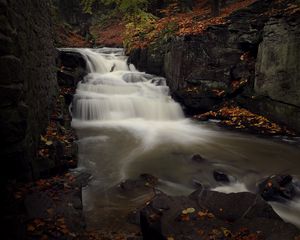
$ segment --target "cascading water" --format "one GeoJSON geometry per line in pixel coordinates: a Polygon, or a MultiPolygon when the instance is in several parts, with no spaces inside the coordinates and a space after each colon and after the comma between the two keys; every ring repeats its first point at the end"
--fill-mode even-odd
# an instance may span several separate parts
{"type": "MultiPolygon", "coordinates": [[[[71,49],[82,54],[86,60],[90,72],[82,82],[78,84],[73,103],[73,125],[77,130],[79,137],[79,149],[80,165],[93,173],[93,180],[85,191],[85,209],[92,225],[97,225],[98,215],[106,215],[114,218],[120,215],[119,211],[113,212],[122,205],[131,205],[132,201],[123,202],[122,198],[111,199],[105,193],[107,189],[127,178],[134,178],[145,172],[152,174],[160,178],[159,188],[170,194],[188,194],[196,188],[193,182],[197,181],[218,191],[230,192],[235,191],[255,191],[256,185],[263,177],[276,173],[288,173],[300,179],[299,149],[288,145],[248,135],[225,131],[210,123],[202,124],[196,123],[184,117],[181,107],[169,95],[169,89],[164,78],[151,75],[137,71],[133,65],[128,65],[122,49],[115,49],[103,48],[101,49],[71,49]],[[234,178],[233,183],[229,185],[222,185],[213,179],[212,172],[217,169],[230,173],[234,178]],[[207,160],[199,163],[191,161],[191,156],[197,152],[207,160]]],[[[298,199],[286,205],[274,205],[281,215],[292,222],[300,226],[300,208],[298,199]]],[[[106,223],[112,226],[111,219],[101,222],[102,227],[106,223]]]]}
{"type": "Polygon", "coordinates": [[[128,66],[124,58],[116,55],[103,53],[99,54],[87,49],[80,51],[90,60],[93,67],[92,73],[87,76],[85,83],[79,83],[77,93],[75,96],[74,113],[75,117],[84,120],[93,120],[110,121],[141,118],[147,120],[174,120],[183,118],[183,114],[179,105],[172,100],[168,94],[168,88],[166,85],[165,79],[136,71],[132,65],[128,66]]]}

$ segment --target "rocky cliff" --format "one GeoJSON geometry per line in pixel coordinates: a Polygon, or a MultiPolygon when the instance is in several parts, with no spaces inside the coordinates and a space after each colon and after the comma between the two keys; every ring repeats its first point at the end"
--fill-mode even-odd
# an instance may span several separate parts
{"type": "Polygon", "coordinates": [[[162,44],[158,42],[151,44],[147,49],[137,49],[131,52],[129,61],[134,63],[140,69],[151,73],[163,75],[166,77],[173,96],[182,103],[188,113],[205,112],[222,103],[233,99],[241,105],[261,114],[288,125],[295,130],[300,131],[299,98],[300,91],[299,66],[298,58],[300,53],[299,46],[300,12],[295,1],[268,1],[257,1],[246,8],[233,12],[226,20],[224,24],[210,26],[202,33],[194,35],[188,35],[181,37],[174,37],[168,42],[162,44]]]}
{"type": "Polygon", "coordinates": [[[45,128],[49,118],[51,104],[57,92],[57,85],[55,73],[55,60],[56,52],[53,46],[50,14],[49,13],[49,1],[41,0],[14,1],[0,0],[1,11],[0,54],[0,73],[1,79],[0,90],[1,102],[0,107],[1,149],[2,168],[6,170],[1,174],[2,179],[13,178],[30,178],[33,174],[38,172],[35,166],[35,155],[41,132],[45,128]]]}
{"type": "Polygon", "coordinates": [[[299,13],[288,17],[273,17],[265,24],[262,35],[263,39],[259,46],[256,64],[255,79],[255,84],[254,89],[256,94],[260,96],[264,96],[266,99],[265,103],[259,105],[259,111],[265,112],[278,121],[282,121],[300,131],[300,65],[299,61],[300,57],[300,14],[299,13]]]}

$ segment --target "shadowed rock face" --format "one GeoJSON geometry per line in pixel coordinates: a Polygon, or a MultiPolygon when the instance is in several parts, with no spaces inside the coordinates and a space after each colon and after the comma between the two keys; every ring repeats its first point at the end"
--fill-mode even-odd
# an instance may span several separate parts
{"type": "MultiPolygon", "coordinates": [[[[176,37],[166,44],[155,43],[146,49],[134,50],[128,59],[140,69],[152,73],[166,76],[170,88],[173,96],[186,107],[187,113],[204,112],[228,99],[235,99],[244,107],[249,107],[252,111],[265,115],[285,124],[294,129],[300,131],[299,94],[299,60],[299,34],[300,28],[299,12],[285,14],[281,13],[271,19],[267,13],[275,3],[271,1],[258,1],[248,7],[232,13],[227,19],[227,23],[223,25],[211,26],[203,33],[195,36],[176,37]],[[247,80],[247,84],[237,89],[233,88],[233,82],[247,80]],[[214,94],[214,88],[225,92],[220,96],[214,94]],[[258,101],[252,100],[252,96],[260,97],[258,101]]],[[[275,6],[279,9],[285,9],[290,1],[285,1],[282,5],[275,6]]]]}
{"type": "Polygon", "coordinates": [[[294,239],[300,232],[295,226],[285,223],[261,197],[247,192],[226,194],[207,190],[200,189],[186,197],[171,197],[161,193],[156,195],[154,199],[141,211],[141,228],[143,233],[144,239],[150,240],[159,239],[166,239],[170,236],[176,237],[176,239],[206,239],[210,236],[214,236],[214,239],[227,239],[225,235],[227,231],[236,236],[240,233],[241,229],[248,229],[246,235],[257,234],[258,239],[294,239]]]}
{"type": "Polygon", "coordinates": [[[75,52],[71,52],[64,50],[59,50],[59,54],[57,60],[57,66],[59,69],[58,73],[57,71],[57,76],[58,84],[63,86],[72,87],[76,87],[78,82],[82,80],[83,80],[84,76],[87,75],[88,71],[86,60],[84,58],[80,53],[75,52]]]}
{"type": "Polygon", "coordinates": [[[1,155],[4,171],[1,177],[6,178],[27,178],[31,176],[33,172],[38,172],[34,164],[35,155],[41,132],[46,126],[51,108],[51,104],[57,92],[57,84],[55,74],[55,60],[56,52],[53,45],[52,37],[49,1],[35,0],[29,1],[0,1],[1,28],[0,41],[0,74],[1,78],[0,89],[1,103],[0,109],[1,155]]]}
{"type": "Polygon", "coordinates": [[[298,130],[300,129],[300,64],[298,59],[300,59],[300,20],[299,15],[290,16],[286,18],[271,18],[266,24],[263,31],[263,40],[259,46],[256,68],[255,89],[256,94],[269,98],[269,103],[263,105],[264,111],[268,112],[270,116],[279,121],[282,121],[298,130]]]}

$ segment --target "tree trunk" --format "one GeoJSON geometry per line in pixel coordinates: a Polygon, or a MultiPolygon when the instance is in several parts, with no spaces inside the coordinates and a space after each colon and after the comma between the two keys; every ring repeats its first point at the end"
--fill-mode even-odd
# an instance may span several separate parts
{"type": "Polygon", "coordinates": [[[215,17],[220,15],[220,0],[211,0],[212,6],[212,16],[213,16],[215,17]]]}

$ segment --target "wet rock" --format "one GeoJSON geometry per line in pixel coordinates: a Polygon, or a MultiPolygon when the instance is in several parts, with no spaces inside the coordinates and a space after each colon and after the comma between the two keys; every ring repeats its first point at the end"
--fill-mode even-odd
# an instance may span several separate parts
{"type": "Polygon", "coordinates": [[[119,186],[120,188],[121,189],[126,191],[127,190],[131,190],[135,188],[140,185],[141,185],[140,182],[139,182],[135,180],[126,180],[122,182],[121,182],[119,186]]]}
{"type": "Polygon", "coordinates": [[[173,93],[173,97],[174,97],[176,101],[180,102],[185,108],[185,110],[188,114],[192,114],[202,112],[207,112],[214,108],[214,106],[221,104],[222,100],[222,98],[213,96],[211,95],[207,96],[207,92],[205,92],[195,93],[186,91],[186,89],[182,89],[184,90],[179,90],[173,93]]]}
{"type": "Polygon", "coordinates": [[[86,68],[86,62],[83,57],[80,53],[66,51],[62,50],[63,51],[59,51],[59,59],[57,60],[60,64],[62,66],[73,69],[80,67],[84,69],[86,68]]]}
{"type": "Polygon", "coordinates": [[[140,178],[144,180],[148,183],[153,186],[157,185],[158,181],[158,178],[149,174],[145,173],[143,174],[142,175],[141,173],[140,178]]]}
{"type": "Polygon", "coordinates": [[[127,222],[132,224],[137,225],[139,226],[140,224],[140,212],[135,210],[133,211],[132,211],[128,214],[127,218],[127,222]]]}
{"type": "MultiPolygon", "coordinates": [[[[136,195],[144,194],[147,193],[152,194],[155,186],[158,182],[157,178],[149,174],[141,174],[139,178],[135,179],[128,179],[123,181],[119,184],[117,189],[121,194],[127,194],[131,196],[136,195]]],[[[112,188],[112,191],[116,190],[115,188],[112,188]]]]}
{"type": "Polygon", "coordinates": [[[74,175],[76,176],[75,181],[73,184],[74,184],[74,186],[78,187],[82,188],[80,187],[85,187],[91,179],[91,175],[90,173],[82,172],[78,172],[74,175]]]}
{"type": "Polygon", "coordinates": [[[193,179],[193,184],[198,188],[202,188],[203,187],[202,183],[198,180],[197,179],[193,179]]]}
{"type": "Polygon", "coordinates": [[[292,182],[293,178],[291,175],[274,175],[269,177],[262,182],[258,185],[258,191],[261,196],[267,201],[274,200],[290,199],[294,198],[296,194],[295,187],[293,181],[292,182]]]}
{"type": "MultiPolygon", "coordinates": [[[[61,86],[74,87],[76,86],[79,81],[83,80],[84,76],[87,75],[87,69],[86,62],[84,58],[80,53],[64,51],[65,50],[60,50],[59,53],[57,60],[57,68],[58,66],[59,70],[57,73],[58,84],[61,86]]],[[[69,95],[67,101],[70,102],[70,97],[69,95]]]]}
{"type": "Polygon", "coordinates": [[[207,159],[203,158],[200,154],[196,154],[192,156],[191,160],[199,163],[202,163],[207,159]]]}
{"type": "Polygon", "coordinates": [[[218,171],[215,170],[213,173],[214,179],[218,182],[226,182],[226,183],[230,182],[229,177],[224,172],[218,171]]]}
{"type": "Polygon", "coordinates": [[[164,49],[158,44],[160,46],[152,46],[148,49],[136,49],[132,51],[128,59],[128,64],[133,64],[140,70],[144,71],[148,73],[154,74],[159,76],[163,76],[164,74],[163,68],[164,56],[164,49]]]}
{"type": "Polygon", "coordinates": [[[298,37],[300,33],[300,16],[299,12],[290,14],[286,17],[282,18],[270,18],[268,22],[265,24],[263,34],[263,40],[259,45],[257,61],[255,72],[255,83],[254,87],[257,94],[272,99],[273,103],[269,104],[264,102],[263,106],[272,118],[290,125],[293,129],[300,130],[299,114],[300,98],[300,80],[299,82],[300,73],[297,69],[298,59],[300,55],[300,43],[298,37]],[[280,103],[286,106],[280,109],[274,109],[276,105],[280,105],[280,103]]]}
{"type": "Polygon", "coordinates": [[[300,231],[293,225],[285,223],[274,211],[271,206],[264,201],[260,196],[248,192],[227,194],[203,189],[199,189],[189,196],[179,196],[171,197],[161,192],[154,197],[151,202],[140,211],[140,224],[144,239],[152,240],[157,239],[166,239],[171,236],[176,236],[176,239],[227,239],[224,233],[224,229],[234,235],[242,235],[246,238],[254,235],[258,239],[263,236],[263,239],[294,239],[294,237],[299,235],[300,231]],[[238,202],[240,207],[235,207],[238,202]],[[239,229],[245,229],[243,232],[239,229]]]}

